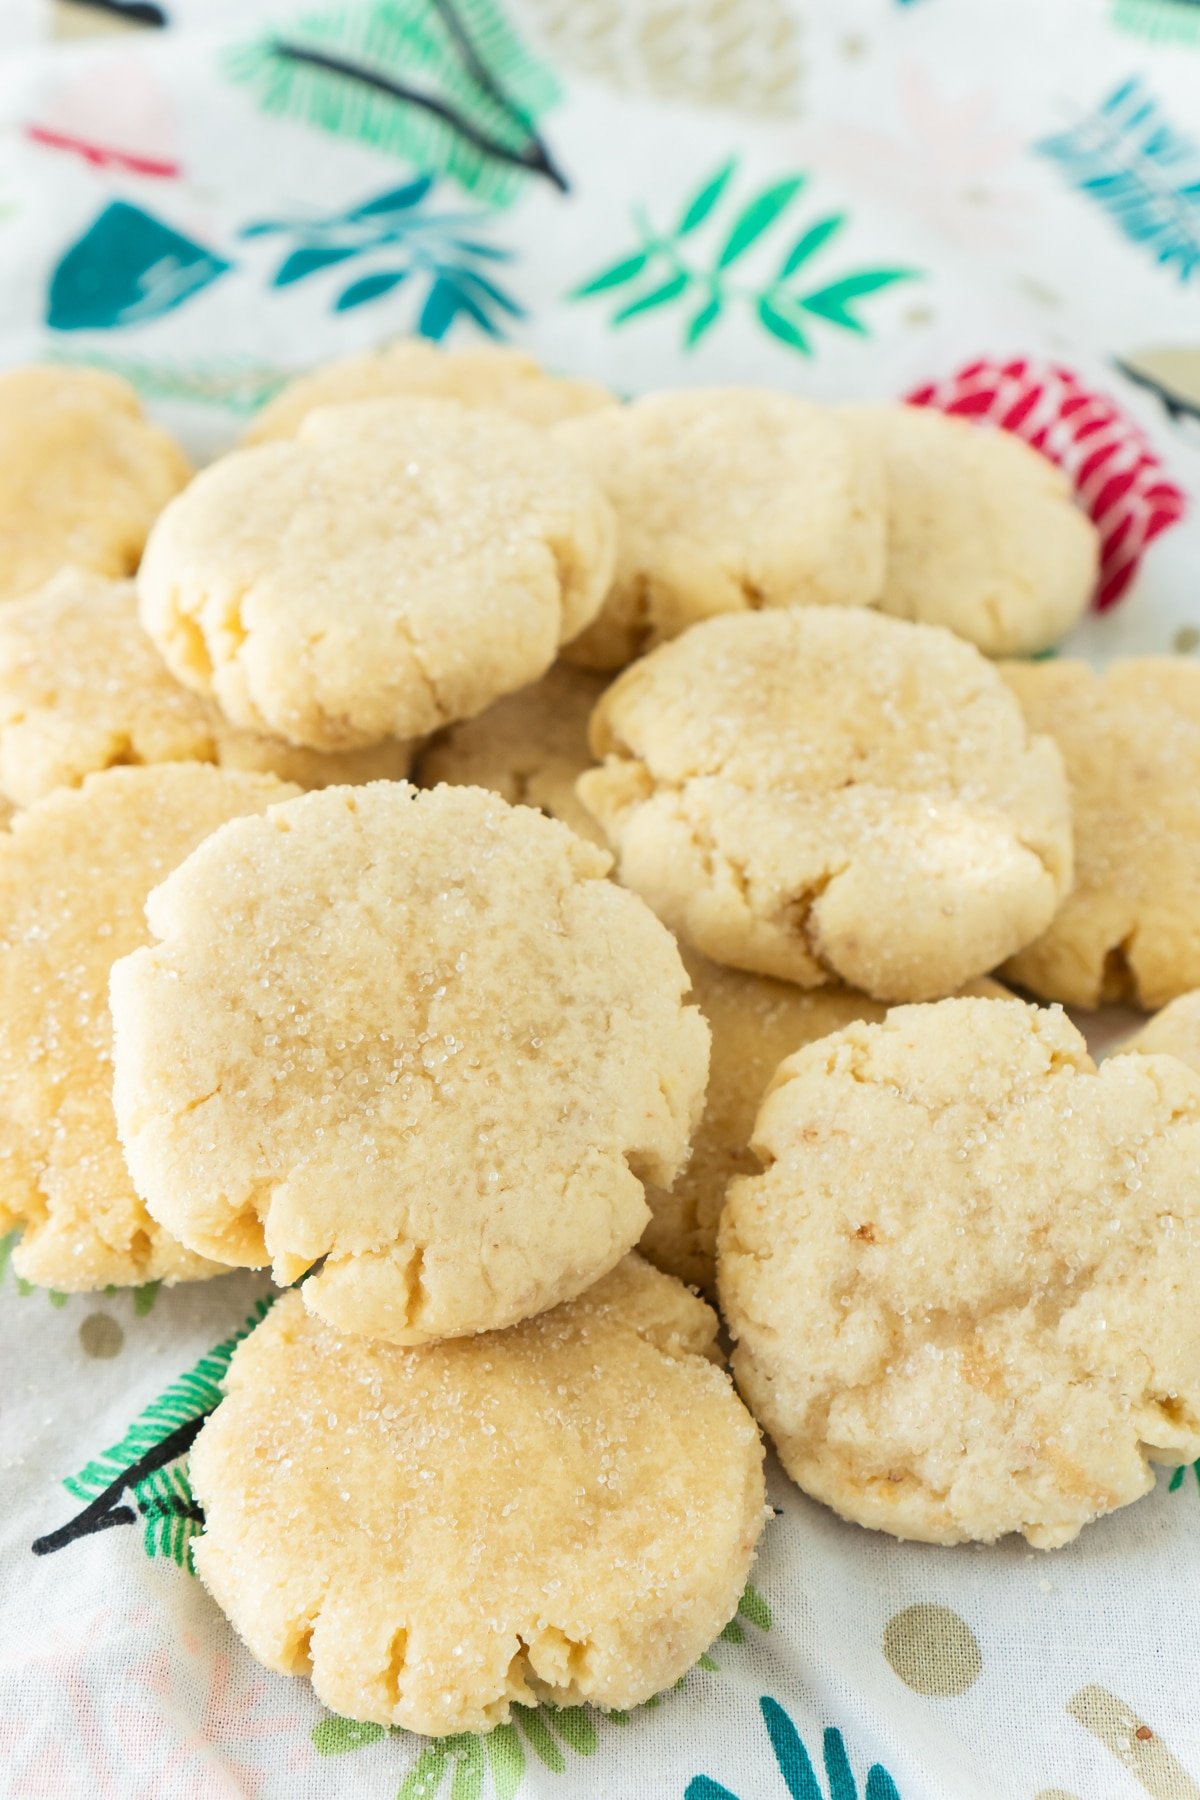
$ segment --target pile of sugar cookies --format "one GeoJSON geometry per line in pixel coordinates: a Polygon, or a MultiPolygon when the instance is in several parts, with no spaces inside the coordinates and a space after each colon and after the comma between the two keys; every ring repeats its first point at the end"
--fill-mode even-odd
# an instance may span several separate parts
{"type": "Polygon", "coordinates": [[[13,812],[0,837],[0,1229],[21,1228],[17,1271],[62,1290],[268,1267],[285,1292],[232,1358],[225,1397],[192,1448],[198,1573],[255,1655],[348,1716],[436,1734],[488,1728],[517,1701],[631,1707],[679,1679],[733,1615],[765,1518],[762,1428],[798,1486],[852,1522],[936,1544],[1022,1535],[1049,1548],[1153,1486],[1152,1461],[1200,1457],[1200,915],[1200,666],[1184,660],[1012,661],[1055,646],[1089,603],[1096,539],[1058,471],[1014,438],[904,406],[830,407],[752,389],[657,394],[626,404],[502,349],[449,353],[405,343],[299,380],[256,418],[245,444],[196,475],[118,381],[83,369],[35,368],[0,376],[0,793],[13,812]],[[1059,1004],[1166,1009],[1099,1069],[1059,1004]]]}

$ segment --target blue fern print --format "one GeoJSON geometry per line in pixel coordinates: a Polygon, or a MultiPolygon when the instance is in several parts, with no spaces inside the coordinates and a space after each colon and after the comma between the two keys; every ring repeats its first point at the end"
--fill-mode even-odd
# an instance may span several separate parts
{"type": "MultiPolygon", "coordinates": [[[[820,1783],[803,1740],[785,1709],[767,1695],[760,1698],[760,1708],[786,1795],[792,1800],[902,1800],[897,1787],[886,1769],[879,1763],[870,1765],[861,1791],[854,1775],[840,1730],[830,1726],[823,1733],[822,1756],[825,1784],[820,1783]]],[[[737,1793],[703,1773],[694,1777],[686,1787],[684,1800],[739,1800],[737,1793]]]]}
{"type": "Polygon", "coordinates": [[[1121,84],[1071,130],[1039,140],[1036,152],[1058,163],[1071,183],[1095,204],[1103,208],[1123,235],[1149,252],[1159,264],[1174,270],[1181,282],[1188,282],[1200,267],[1200,146],[1171,123],[1157,100],[1139,77],[1132,77],[1121,84]]]}
{"type": "Polygon", "coordinates": [[[524,317],[524,309],[502,285],[496,267],[512,260],[513,252],[488,240],[488,214],[441,210],[425,205],[435,192],[434,176],[424,172],[346,209],[324,216],[262,220],[242,227],[242,239],[278,238],[284,251],[268,282],[276,291],[336,269],[340,272],[331,310],[341,313],[381,300],[407,284],[420,296],[413,328],[424,337],[440,342],[461,317],[492,338],[504,337],[506,322],[524,317]]]}

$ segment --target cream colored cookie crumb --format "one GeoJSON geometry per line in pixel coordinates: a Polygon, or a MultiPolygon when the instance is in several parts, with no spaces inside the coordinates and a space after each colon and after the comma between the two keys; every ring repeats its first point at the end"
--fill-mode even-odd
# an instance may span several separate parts
{"type": "Polygon", "coordinates": [[[368,750],[334,754],[311,751],[231,726],[213,703],[176,683],[138,622],[135,584],[110,580],[85,570],[67,569],[32,594],[0,609],[0,790],[19,805],[29,805],[59,786],[78,786],[87,775],[114,766],[196,761],[249,772],[273,773],[304,788],[405,777],[411,757],[410,746],[391,740],[368,750]]]}
{"type": "Polygon", "coordinates": [[[605,678],[558,663],[541,681],[494,704],[481,716],[453,727],[426,749],[420,758],[415,778],[420,785],[475,785],[495,791],[512,804],[527,804],[568,825],[580,835],[602,843],[603,833],[575,793],[577,778],[594,764],[587,739],[590,716],[604,689],[605,678]]]}
{"type": "Polygon", "coordinates": [[[417,396],[440,397],[504,412],[533,426],[546,427],[614,403],[614,396],[599,383],[551,375],[526,353],[509,346],[483,346],[445,351],[421,339],[400,341],[368,353],[334,361],[292,381],[254,417],[243,438],[247,444],[294,435],[305,417],[318,407],[378,399],[417,396]]]}
{"type": "Polygon", "coordinates": [[[1076,660],[1006,665],[1003,671],[1033,730],[1051,735],[1062,753],[1070,786],[1076,851],[1075,884],[1044,933],[1008,963],[1007,977],[1041,997],[1090,1008],[1119,1000],[1154,1010],[1200,984],[1200,666],[1183,657],[1146,657],[1117,662],[1101,673],[1076,660]]]}
{"type": "Polygon", "coordinates": [[[849,1519],[902,1536],[934,1542],[990,1541],[1015,1531],[1043,1549],[1069,1542],[1088,1521],[1147,1494],[1155,1482],[1149,1460],[1185,1461],[1200,1455],[1200,1180],[1200,1077],[1172,1057],[1115,1056],[1096,1071],[1082,1038],[1059,1009],[961,1000],[893,1010],[882,1025],[854,1025],[804,1050],[781,1066],[754,1128],[762,1174],[733,1181],[719,1231],[719,1276],[723,1310],[737,1341],[735,1378],[796,1482],[849,1519]]]}
{"type": "MultiPolygon", "coordinates": [[[[652,1214],[638,1251],[659,1268],[707,1292],[715,1292],[717,1231],[728,1185],[733,1176],[753,1173],[758,1165],[749,1147],[757,1113],[779,1063],[802,1048],[856,1021],[878,1022],[886,1016],[886,1005],[847,988],[800,989],[795,985],[716,964],[687,950],[682,955],[692,982],[692,997],[705,1016],[711,1031],[710,1073],[703,1116],[696,1132],[689,1161],[670,1191],[647,1189],[652,1214]]],[[[984,977],[964,990],[975,997],[1012,998],[1001,984],[984,977]]]]}
{"type": "Polygon", "coordinates": [[[408,1349],[339,1336],[287,1294],[233,1356],[224,1399],[191,1451],[190,1478],[207,1520],[194,1549],[197,1571],[254,1655],[279,1673],[309,1674],[318,1697],[340,1715],[435,1735],[484,1730],[507,1719],[514,1702],[630,1708],[680,1679],[736,1611],[765,1515],[761,1441],[714,1355],[716,1319],[707,1305],[633,1256],[579,1298],[505,1332],[408,1349]]]}
{"type": "Polygon", "coordinates": [[[563,642],[594,617],[610,579],[616,534],[610,507],[595,485],[547,435],[499,413],[469,409],[451,400],[414,399],[318,409],[303,421],[297,437],[234,452],[208,467],[164,514],[154,531],[138,578],[142,621],[178,680],[213,697],[233,723],[315,749],[339,751],[425,735],[542,676],[563,642]]]}
{"type": "Polygon", "coordinates": [[[885,495],[878,455],[836,411],[787,395],[749,388],[659,393],[559,426],[554,435],[607,492],[617,514],[618,532],[616,575],[598,619],[569,646],[567,660],[600,669],[618,669],[654,645],[715,614],[808,604],[873,605],[879,600],[884,578],[885,495]]]}
{"type": "Polygon", "coordinates": [[[143,908],[148,892],[217,826],[295,792],[269,776],[234,774],[192,763],[116,770],[93,776],[77,791],[61,790],[16,816],[12,828],[0,835],[0,1232],[25,1228],[12,1260],[21,1277],[62,1290],[202,1278],[222,1270],[186,1250],[150,1217],[136,1195],[121,1155],[112,1108],[112,1032],[106,990],[112,962],[148,940],[143,908]]]}
{"type": "Polygon", "coordinates": [[[1171,1054],[1200,1074],[1200,991],[1192,991],[1173,1000],[1132,1037],[1117,1046],[1117,1053],[1171,1054]]]}
{"type": "Polygon", "coordinates": [[[628,669],[603,696],[592,721],[591,746],[604,765],[582,777],[577,790],[618,854],[620,875],[681,937],[712,959],[811,987],[839,981],[884,1000],[931,999],[957,990],[1043,931],[1071,880],[1071,839],[1065,780],[1054,744],[1030,734],[999,673],[971,646],[947,632],[852,608],[806,608],[710,620],[628,669]]]}
{"type": "Polygon", "coordinates": [[[111,978],[116,1037],[115,1103],[130,1170],[152,1213],[194,1250],[255,1267],[269,1261],[283,1284],[321,1263],[302,1288],[306,1306],[339,1327],[408,1344],[510,1324],[582,1291],[638,1241],[647,1218],[643,1181],[669,1186],[684,1159],[703,1096],[709,1039],[673,940],[638,898],[605,879],[609,858],[560,824],[476,789],[380,784],[308,796],[219,833],[152,895],[147,911],[157,945],[123,960],[111,978]]]}
{"type": "Polygon", "coordinates": [[[1010,432],[983,426],[924,407],[897,405],[855,405],[842,413],[882,457],[888,495],[886,572],[880,607],[894,616],[949,627],[991,656],[1032,654],[1058,643],[1085,612],[1098,575],[1098,533],[1074,500],[1070,480],[1056,465],[1010,432]]]}
{"type": "Polygon", "coordinates": [[[144,418],[134,389],[121,379],[89,368],[61,366],[29,366],[0,373],[0,601],[18,597],[45,581],[67,562],[111,576],[130,575],[137,567],[148,532],[156,516],[187,481],[191,470],[181,450],[167,434],[144,418]]]}

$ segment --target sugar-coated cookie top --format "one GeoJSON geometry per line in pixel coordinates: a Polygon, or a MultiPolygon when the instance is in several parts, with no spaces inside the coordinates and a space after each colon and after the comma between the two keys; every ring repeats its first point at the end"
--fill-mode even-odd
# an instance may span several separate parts
{"type": "Polygon", "coordinates": [[[136,590],[132,581],[113,581],[85,570],[67,568],[37,591],[0,609],[0,792],[27,806],[59,786],[76,786],[89,774],[111,766],[182,761],[212,762],[226,768],[272,773],[306,788],[342,783],[404,778],[410,758],[409,746],[391,739],[371,749],[339,754],[315,752],[230,725],[214,703],[175,682],[138,620],[136,590]]]}
{"type": "Polygon", "coordinates": [[[135,571],[152,521],[189,478],[190,469],[182,451],[167,434],[143,418],[135,390],[120,378],[83,367],[35,366],[0,372],[0,602],[30,591],[70,562],[115,577],[135,571]]]}
{"type": "Polygon", "coordinates": [[[883,589],[886,498],[878,453],[833,409],[767,390],[731,388],[658,393],[569,422],[554,433],[606,491],[618,516],[618,552],[614,582],[598,620],[571,645],[567,660],[612,670],[699,620],[719,613],[808,604],[874,605],[883,589]]]}
{"type": "Polygon", "coordinates": [[[269,1260],[284,1284],[321,1262],[302,1288],[306,1305],[338,1326],[402,1343],[507,1325],[583,1290],[638,1240],[647,1215],[642,1179],[669,1185],[686,1152],[706,1080],[708,1031],[698,1011],[682,1003],[689,983],[673,940],[638,898],[605,879],[608,857],[560,824],[476,789],[381,783],[307,796],[217,836],[152,895],[147,914],[158,943],[113,971],[117,1111],[131,1172],[152,1211],[193,1249],[255,1266],[269,1260]]]}
{"type": "Polygon", "coordinates": [[[190,1477],[207,1519],[194,1553],[199,1573],[257,1657],[274,1670],[311,1673],[318,1697],[340,1714],[434,1734],[484,1729],[507,1718],[513,1701],[631,1707],[681,1678],[735,1612],[765,1513],[758,1432],[712,1357],[716,1322],[708,1306],[633,1256],[581,1297],[506,1332],[408,1349],[339,1336],[287,1294],[233,1356],[227,1395],[191,1451],[190,1477]]]}
{"type": "Polygon", "coordinates": [[[880,608],[892,615],[951,628],[991,656],[1031,654],[1056,644],[1081,617],[1093,592],[1098,572],[1098,531],[1074,502],[1070,480],[1056,465],[1010,432],[979,425],[920,406],[855,405],[842,412],[882,456],[888,493],[887,565],[880,608]]]}
{"type": "Polygon", "coordinates": [[[143,622],[178,680],[216,698],[232,722],[318,749],[346,751],[388,738],[414,738],[475,712],[546,671],[562,642],[593,618],[611,576],[615,529],[610,507],[596,486],[546,434],[497,412],[469,409],[452,400],[417,398],[320,409],[304,419],[297,437],[234,452],[208,467],[164,514],[152,535],[138,579],[143,622]]]}
{"type": "Polygon", "coordinates": [[[425,787],[441,782],[485,787],[501,794],[509,803],[530,805],[565,823],[582,836],[602,843],[603,833],[575,793],[575,782],[593,763],[588,741],[589,721],[606,683],[603,677],[558,663],[537,683],[499,701],[478,717],[452,727],[422,753],[415,778],[425,787]]]}
{"type": "Polygon", "coordinates": [[[710,619],[633,666],[605,693],[593,718],[591,745],[605,766],[582,776],[578,790],[618,853],[621,876],[685,939],[713,959],[811,986],[838,979],[884,1000],[941,997],[983,973],[1043,929],[1070,880],[1072,837],[1060,756],[1047,738],[1032,738],[1000,675],[973,647],[948,632],[852,608],[802,608],[710,619]]]}
{"type": "Polygon", "coordinates": [[[121,1155],[112,1108],[112,1029],[106,995],[112,961],[148,941],[144,903],[148,892],[217,826],[296,792],[268,775],[231,773],[193,762],[138,769],[115,769],[90,777],[79,790],[61,790],[16,816],[11,829],[0,835],[0,1232],[24,1224],[24,1236],[14,1253],[15,1267],[27,1279],[65,1290],[205,1276],[220,1271],[182,1248],[146,1213],[133,1188],[121,1155]]]}
{"type": "Polygon", "coordinates": [[[402,340],[371,352],[334,361],[292,381],[253,418],[243,440],[252,443],[294,434],[305,417],[317,407],[373,399],[421,395],[450,398],[472,406],[494,408],[534,426],[545,427],[613,403],[612,393],[597,383],[551,375],[524,351],[509,346],[487,345],[445,351],[423,339],[402,340]]]}
{"type": "Polygon", "coordinates": [[[1062,753],[1070,786],[1076,849],[1075,886],[1043,935],[1010,962],[1007,973],[1041,997],[1089,1007],[1123,999],[1151,1010],[1200,985],[1200,664],[1183,657],[1146,657],[1114,662],[1102,673],[1077,660],[1005,665],[1003,672],[1034,730],[1052,736],[1062,753]]]}
{"type": "Polygon", "coordinates": [[[1200,991],[1193,990],[1173,1000],[1132,1037],[1118,1047],[1118,1053],[1171,1054],[1200,1073],[1200,991]]]}
{"type": "Polygon", "coordinates": [[[957,1000],[893,1010],[882,1025],[853,1025],[784,1063],[758,1118],[753,1141],[764,1173],[732,1182],[720,1232],[720,1287],[725,1315],[739,1342],[733,1365],[740,1385],[797,1482],[850,1519],[903,1536],[943,1543],[1020,1533],[1040,1548],[1066,1543],[1091,1519],[1140,1497],[1154,1484],[1146,1456],[1190,1461],[1200,1450],[1200,1077],[1172,1057],[1114,1056],[1097,1071],[1066,1015],[1010,1002],[957,1000]]]}

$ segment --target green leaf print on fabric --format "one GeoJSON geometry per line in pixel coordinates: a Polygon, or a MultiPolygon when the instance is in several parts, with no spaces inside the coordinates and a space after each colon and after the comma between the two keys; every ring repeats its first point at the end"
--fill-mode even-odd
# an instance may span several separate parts
{"type": "Polygon", "coordinates": [[[232,80],[249,88],[262,110],[358,140],[447,176],[495,207],[507,204],[528,177],[541,177],[562,190],[567,185],[535,123],[559,95],[553,73],[522,41],[495,0],[374,0],[300,15],[279,29],[226,53],[222,68],[232,80]]]}
{"type": "MultiPolygon", "coordinates": [[[[110,1284],[101,1291],[109,1299],[120,1293],[127,1293],[131,1299],[136,1317],[145,1317],[152,1311],[162,1283],[156,1280],[133,1288],[120,1289],[110,1284]]],[[[85,1293],[74,1296],[57,1290],[41,1288],[19,1276],[13,1268],[13,1281],[17,1296],[23,1299],[40,1292],[56,1310],[65,1307],[70,1299],[91,1299],[95,1296],[85,1293]]],[[[22,1234],[18,1229],[0,1237],[0,1289],[4,1286],[6,1276],[11,1264],[11,1255],[22,1234]]]]}
{"type": "MultiPolygon", "coordinates": [[[[719,1641],[740,1645],[746,1641],[744,1621],[762,1632],[770,1632],[773,1622],[773,1615],[767,1602],[752,1584],[747,1584],[735,1615],[721,1632],[719,1641]]],[[[720,1667],[712,1649],[700,1657],[698,1667],[714,1673],[720,1667]]]]}
{"type": "Polygon", "coordinates": [[[204,1355],[139,1414],[121,1440],[62,1483],[70,1494],[88,1504],[67,1524],[35,1540],[33,1553],[44,1555],[62,1549],[75,1540],[115,1526],[143,1521],[143,1546],[148,1557],[166,1556],[192,1573],[190,1544],[202,1521],[181,1460],[221,1396],[220,1386],[236,1345],[253,1330],[269,1310],[273,1296],[263,1296],[239,1330],[204,1355]],[[122,1503],[126,1492],[133,1504],[122,1503]]]}
{"type": "Polygon", "coordinates": [[[690,351],[735,307],[745,308],[774,340],[796,354],[813,355],[813,325],[868,336],[868,328],[858,309],[862,302],[901,281],[917,278],[916,270],[887,267],[854,269],[828,281],[808,282],[808,266],[847,224],[847,214],[837,211],[802,225],[787,246],[776,251],[774,276],[765,270],[758,280],[742,280],[742,258],[764,263],[766,249],[774,242],[808,177],[799,172],[773,181],[732,208],[736,161],[731,159],[707,177],[682,205],[674,231],[661,232],[641,209],[634,209],[633,220],[640,242],[574,288],[569,297],[579,301],[610,294],[615,304],[609,322],[613,328],[680,302],[688,308],[682,335],[683,348],[690,351]],[[697,232],[707,240],[707,256],[695,245],[697,232]]]}
{"type": "MultiPolygon", "coordinates": [[[[590,1757],[598,1748],[597,1720],[604,1718],[581,1706],[560,1709],[549,1705],[531,1707],[516,1705],[511,1723],[496,1726],[486,1734],[463,1733],[426,1743],[403,1779],[395,1800],[481,1800],[490,1777],[490,1800],[515,1800],[530,1766],[539,1765],[557,1775],[568,1771],[572,1757],[590,1757]]],[[[366,1747],[389,1735],[402,1738],[409,1734],[331,1716],[315,1725],[310,1736],[319,1755],[336,1755],[366,1747]]]]}

